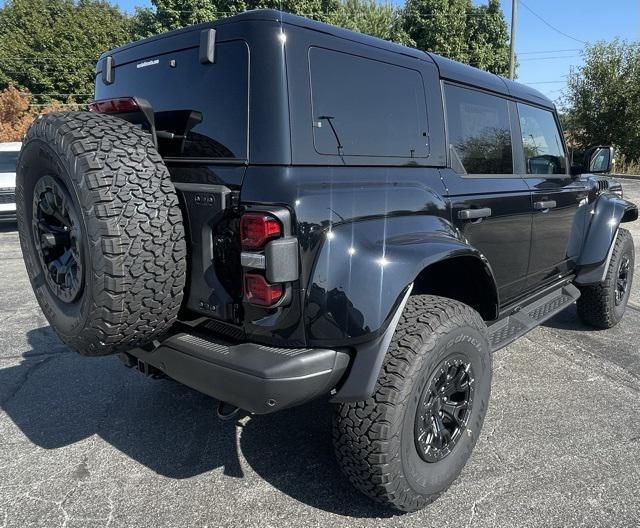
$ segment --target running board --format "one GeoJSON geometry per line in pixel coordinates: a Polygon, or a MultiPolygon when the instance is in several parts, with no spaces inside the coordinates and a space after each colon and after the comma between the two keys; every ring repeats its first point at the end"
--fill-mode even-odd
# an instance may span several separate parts
{"type": "Polygon", "coordinates": [[[489,326],[488,331],[490,345],[493,352],[501,349],[569,306],[580,297],[580,291],[573,284],[569,283],[528,304],[521,305],[509,316],[489,326]]]}

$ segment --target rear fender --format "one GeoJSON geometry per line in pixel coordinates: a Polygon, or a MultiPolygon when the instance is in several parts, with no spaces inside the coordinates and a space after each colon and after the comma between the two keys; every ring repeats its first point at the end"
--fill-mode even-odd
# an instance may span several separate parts
{"type": "Polygon", "coordinates": [[[334,226],[325,233],[325,241],[315,264],[308,287],[305,314],[308,341],[310,345],[352,345],[372,340],[384,332],[405,290],[425,268],[434,263],[462,256],[479,259],[489,275],[495,290],[495,282],[489,265],[481,254],[467,243],[456,229],[444,218],[426,215],[410,215],[399,217],[381,218],[334,226]]]}

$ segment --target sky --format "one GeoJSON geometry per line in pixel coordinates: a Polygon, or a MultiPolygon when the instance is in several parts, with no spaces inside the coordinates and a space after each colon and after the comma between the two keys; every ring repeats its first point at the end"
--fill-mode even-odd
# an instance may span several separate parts
{"type": "MultiPolygon", "coordinates": [[[[640,0],[609,0],[605,3],[600,0],[519,0],[516,43],[519,64],[518,81],[528,84],[538,89],[557,103],[566,85],[566,78],[571,68],[581,64],[580,50],[586,43],[601,40],[609,41],[617,37],[629,40],[640,40],[640,0]]],[[[131,14],[137,6],[150,6],[150,0],[109,0],[131,14]]],[[[511,22],[511,8],[512,0],[500,0],[508,22],[511,22]]],[[[397,5],[401,5],[404,0],[389,0],[397,5]]],[[[488,0],[473,0],[475,4],[483,4],[488,0]]],[[[5,1],[0,0],[0,7],[5,1]]]]}

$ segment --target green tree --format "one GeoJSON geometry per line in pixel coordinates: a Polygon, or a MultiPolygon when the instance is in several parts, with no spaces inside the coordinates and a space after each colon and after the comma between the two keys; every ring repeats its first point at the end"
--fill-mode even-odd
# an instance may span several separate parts
{"type": "Polygon", "coordinates": [[[184,26],[234,15],[250,9],[267,8],[276,9],[329,23],[389,40],[411,45],[412,41],[401,27],[400,11],[391,5],[378,3],[374,0],[156,0],[152,0],[152,8],[138,9],[135,18],[136,34],[140,37],[145,37],[184,26]]]}
{"type": "Polygon", "coordinates": [[[407,0],[403,13],[403,28],[419,49],[434,52],[455,60],[501,75],[508,74],[509,58],[509,40],[507,24],[498,0],[490,0],[487,5],[474,6],[471,0],[407,0]]]}
{"type": "Polygon", "coordinates": [[[567,90],[563,103],[567,113],[565,123],[573,141],[581,148],[597,144],[614,144],[628,161],[640,161],[640,43],[616,40],[612,42],[600,42],[587,46],[583,52],[584,64],[572,70],[568,79],[567,90]]]}
{"type": "Polygon", "coordinates": [[[130,19],[117,8],[105,1],[95,0],[8,0],[0,12],[0,89],[4,89],[11,83],[20,89],[25,89],[36,95],[36,101],[46,102],[52,99],[65,100],[68,94],[89,94],[93,93],[95,63],[101,52],[129,41],[132,37],[130,19]]]}

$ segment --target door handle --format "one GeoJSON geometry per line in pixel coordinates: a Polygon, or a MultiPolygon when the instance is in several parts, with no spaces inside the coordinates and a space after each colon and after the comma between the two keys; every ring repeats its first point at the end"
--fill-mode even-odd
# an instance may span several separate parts
{"type": "Polygon", "coordinates": [[[458,211],[458,218],[461,220],[473,220],[482,219],[491,216],[492,212],[491,208],[480,208],[476,209],[466,209],[458,211]]]}
{"type": "Polygon", "coordinates": [[[556,207],[556,201],[552,200],[548,200],[546,201],[542,201],[534,202],[534,209],[543,211],[551,209],[556,207]]]}

